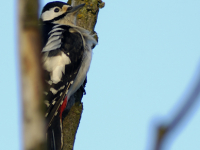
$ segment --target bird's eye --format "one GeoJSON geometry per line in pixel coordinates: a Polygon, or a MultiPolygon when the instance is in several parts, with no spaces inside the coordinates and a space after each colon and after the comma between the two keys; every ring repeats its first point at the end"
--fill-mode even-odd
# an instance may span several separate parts
{"type": "Polygon", "coordinates": [[[55,12],[59,12],[59,8],[55,8],[54,11],[55,12]]]}

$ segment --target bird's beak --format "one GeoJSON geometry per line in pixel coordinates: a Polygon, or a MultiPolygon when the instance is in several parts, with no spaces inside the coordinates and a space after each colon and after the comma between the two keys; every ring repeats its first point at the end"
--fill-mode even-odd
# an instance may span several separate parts
{"type": "Polygon", "coordinates": [[[69,13],[75,13],[79,11],[82,7],[84,7],[85,4],[80,4],[80,5],[72,7],[73,8],[66,12],[69,13]]]}

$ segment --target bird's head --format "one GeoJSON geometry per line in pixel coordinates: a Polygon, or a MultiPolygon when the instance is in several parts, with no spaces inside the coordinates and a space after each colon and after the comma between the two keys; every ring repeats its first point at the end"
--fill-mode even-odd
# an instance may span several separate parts
{"type": "Polygon", "coordinates": [[[86,4],[83,4],[76,6],[73,7],[69,5],[66,3],[58,1],[54,1],[56,2],[51,2],[46,4],[43,9],[42,12],[41,16],[41,20],[44,22],[49,22],[57,24],[62,24],[71,25],[69,24],[75,25],[76,19],[76,18],[78,11],[86,4]]]}

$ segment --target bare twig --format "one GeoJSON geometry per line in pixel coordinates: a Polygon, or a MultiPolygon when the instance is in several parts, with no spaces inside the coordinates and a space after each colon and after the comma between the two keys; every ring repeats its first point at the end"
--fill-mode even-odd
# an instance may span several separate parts
{"type": "Polygon", "coordinates": [[[185,99],[185,103],[169,124],[166,124],[162,123],[158,126],[157,131],[156,143],[155,144],[154,150],[161,150],[163,145],[163,144],[167,138],[170,133],[175,130],[182,121],[192,108],[194,104],[195,104],[198,99],[199,101],[198,97],[200,93],[200,73],[198,73],[198,80],[197,78],[196,83],[193,88],[192,91],[189,96],[185,99]]]}
{"type": "Polygon", "coordinates": [[[24,150],[43,150],[44,148],[45,135],[44,124],[44,119],[42,110],[41,105],[42,99],[43,83],[42,76],[42,72],[40,60],[40,55],[41,47],[40,43],[41,41],[40,34],[38,26],[38,1],[34,0],[19,0],[19,49],[21,64],[21,76],[23,108],[23,120],[24,150]]]}

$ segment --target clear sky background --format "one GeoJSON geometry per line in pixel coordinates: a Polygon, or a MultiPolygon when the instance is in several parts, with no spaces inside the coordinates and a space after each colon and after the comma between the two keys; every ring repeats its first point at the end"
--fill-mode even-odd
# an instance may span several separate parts
{"type": "MultiPolygon", "coordinates": [[[[188,94],[195,80],[197,70],[200,60],[200,0],[142,0],[116,1],[106,0],[105,8],[101,9],[98,17],[98,21],[95,29],[99,37],[99,44],[95,47],[93,57],[92,64],[88,76],[88,82],[86,86],[86,94],[83,99],[84,109],[77,135],[74,150],[149,150],[154,134],[154,129],[156,124],[163,120],[168,121],[180,107],[183,103],[185,98],[188,94]]],[[[21,131],[21,111],[20,90],[17,36],[17,2],[13,0],[1,1],[0,10],[1,10],[0,39],[1,46],[0,65],[1,70],[0,77],[0,93],[1,97],[0,120],[0,149],[5,150],[22,150],[21,131]]],[[[199,109],[200,103],[198,102],[179,128],[171,137],[174,141],[168,143],[166,150],[200,150],[200,111],[199,109]]],[[[41,1],[42,8],[49,0],[41,1]]]]}

